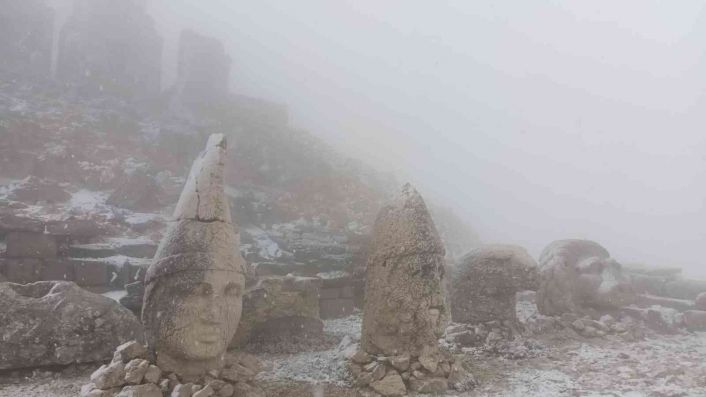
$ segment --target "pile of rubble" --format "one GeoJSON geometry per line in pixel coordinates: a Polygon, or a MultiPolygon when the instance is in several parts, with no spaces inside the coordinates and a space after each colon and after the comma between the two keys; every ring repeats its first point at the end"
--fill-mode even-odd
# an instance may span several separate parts
{"type": "Polygon", "coordinates": [[[146,346],[133,341],[119,346],[115,351],[113,359],[109,365],[104,365],[91,374],[89,383],[82,387],[80,397],[161,397],[165,396],[180,397],[207,397],[211,396],[226,397],[236,396],[249,397],[265,397],[266,393],[252,381],[262,369],[259,361],[253,356],[243,353],[227,354],[225,361],[225,367],[220,371],[211,372],[197,382],[181,382],[176,373],[164,373],[148,356],[148,350],[146,346]]]}
{"type": "Polygon", "coordinates": [[[390,357],[382,356],[372,356],[361,351],[354,345],[348,352],[347,358],[352,361],[348,364],[348,369],[355,378],[354,386],[361,388],[368,387],[384,396],[401,396],[407,394],[407,390],[419,393],[430,394],[444,394],[448,388],[463,392],[472,389],[475,383],[473,376],[460,360],[456,360],[450,353],[442,350],[436,354],[424,354],[418,357],[412,357],[408,354],[390,357]]]}

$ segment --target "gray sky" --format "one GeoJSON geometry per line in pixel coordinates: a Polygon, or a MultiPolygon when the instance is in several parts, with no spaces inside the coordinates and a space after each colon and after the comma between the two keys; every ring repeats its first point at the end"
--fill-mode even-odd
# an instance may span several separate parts
{"type": "Polygon", "coordinates": [[[702,1],[466,1],[198,0],[151,0],[150,9],[166,39],[167,82],[174,77],[177,32],[185,26],[222,39],[234,62],[232,84],[234,91],[288,103],[293,125],[309,129],[348,152],[417,185],[424,195],[452,206],[472,223],[485,242],[515,243],[527,247],[535,257],[553,239],[588,238],[602,243],[619,261],[684,266],[690,274],[706,277],[701,248],[705,241],[706,145],[706,4],[702,1]]]}

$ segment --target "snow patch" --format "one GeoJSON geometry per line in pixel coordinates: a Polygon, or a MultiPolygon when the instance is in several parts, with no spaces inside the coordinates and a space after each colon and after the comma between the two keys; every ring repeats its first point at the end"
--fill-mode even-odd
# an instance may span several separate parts
{"type": "Polygon", "coordinates": [[[114,291],[110,291],[102,294],[104,296],[114,300],[117,302],[123,297],[127,295],[127,291],[125,290],[118,290],[114,291]]]}

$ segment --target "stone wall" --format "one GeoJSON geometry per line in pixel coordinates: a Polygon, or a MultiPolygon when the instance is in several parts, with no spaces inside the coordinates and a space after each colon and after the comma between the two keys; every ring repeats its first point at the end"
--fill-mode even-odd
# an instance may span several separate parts
{"type": "MultiPolygon", "coordinates": [[[[341,278],[323,279],[322,286],[319,296],[320,315],[322,319],[337,318],[346,317],[352,315],[355,307],[362,308],[362,304],[356,305],[356,291],[353,279],[350,276],[340,277],[341,278]]],[[[362,301],[362,296],[357,300],[362,301]]]]}
{"type": "Polygon", "coordinates": [[[220,40],[201,35],[189,30],[185,30],[180,34],[177,73],[177,80],[171,90],[172,100],[176,100],[189,108],[195,108],[210,107],[224,103],[228,97],[230,68],[232,63],[231,57],[226,54],[223,44],[220,40]]]}

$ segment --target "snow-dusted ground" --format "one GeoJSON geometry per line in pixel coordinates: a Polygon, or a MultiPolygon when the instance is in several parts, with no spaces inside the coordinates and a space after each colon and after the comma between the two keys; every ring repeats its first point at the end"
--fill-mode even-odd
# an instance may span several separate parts
{"type": "MultiPolygon", "coordinates": [[[[612,336],[602,339],[566,338],[560,337],[540,338],[546,348],[539,357],[520,360],[485,357],[468,358],[473,368],[477,368],[476,377],[482,383],[475,390],[464,393],[448,393],[452,395],[475,397],[687,397],[706,396],[706,332],[668,336],[651,334],[645,341],[629,343],[612,336]]],[[[338,387],[347,385],[345,367],[342,360],[342,351],[348,344],[360,340],[360,317],[356,316],[324,321],[324,332],[348,340],[330,350],[285,356],[261,357],[266,370],[257,377],[262,381],[276,381],[289,380],[323,384],[338,387]]],[[[518,317],[523,320],[536,313],[536,306],[529,302],[517,302],[518,317]]]]}

